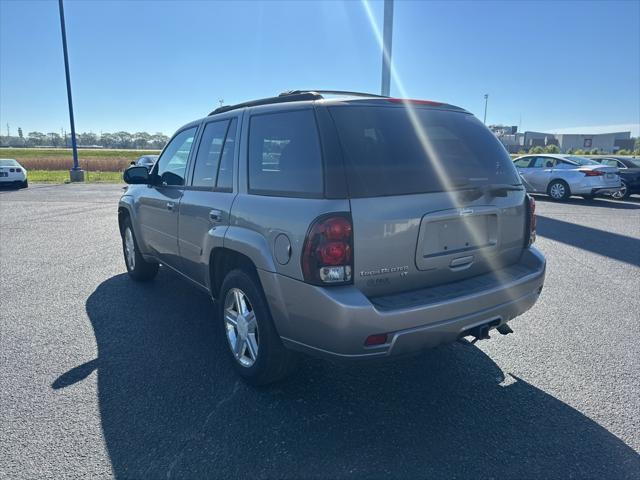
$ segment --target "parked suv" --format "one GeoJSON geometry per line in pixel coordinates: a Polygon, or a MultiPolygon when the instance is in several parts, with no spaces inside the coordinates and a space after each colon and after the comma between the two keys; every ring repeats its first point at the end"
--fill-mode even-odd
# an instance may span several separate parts
{"type": "Polygon", "coordinates": [[[283,377],[292,367],[296,351],[337,359],[371,359],[410,353],[468,336],[487,339],[490,328],[509,334],[507,322],[531,308],[543,288],[546,260],[531,244],[535,238],[534,200],[527,195],[507,152],[489,130],[466,110],[447,104],[341,92],[293,91],[271,98],[218,108],[208,116],[183,126],[171,139],[150,172],[144,167],[129,167],[123,176],[130,185],[120,200],[118,214],[127,270],[134,280],[149,280],[157,274],[159,263],[175,271],[209,293],[216,300],[218,321],[238,373],[250,382],[263,385],[283,377]]]}

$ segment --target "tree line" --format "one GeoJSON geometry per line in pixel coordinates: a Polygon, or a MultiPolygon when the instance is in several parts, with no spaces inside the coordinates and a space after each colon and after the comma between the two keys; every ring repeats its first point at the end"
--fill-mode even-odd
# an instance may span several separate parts
{"type": "MultiPolygon", "coordinates": [[[[85,132],[76,134],[76,138],[78,147],[94,147],[128,149],[162,149],[170,137],[160,133],[150,134],[146,132],[139,132],[131,133],[124,131],[96,134],[92,132],[85,132]]],[[[17,136],[0,136],[0,146],[7,147],[49,147],[58,148],[71,147],[71,134],[62,134],[54,132],[45,133],[34,131],[24,135],[20,127],[17,136]]]]}

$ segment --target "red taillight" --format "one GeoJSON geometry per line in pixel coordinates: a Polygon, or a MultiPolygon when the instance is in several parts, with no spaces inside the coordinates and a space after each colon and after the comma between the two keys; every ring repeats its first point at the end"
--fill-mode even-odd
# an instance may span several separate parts
{"type": "Polygon", "coordinates": [[[532,196],[527,194],[526,197],[527,223],[527,231],[525,236],[526,240],[526,247],[530,246],[535,241],[536,237],[536,218],[535,211],[536,207],[535,200],[532,196]]]}
{"type": "Polygon", "coordinates": [[[401,103],[405,104],[407,103],[421,105],[440,106],[445,104],[438,102],[426,100],[407,99],[397,98],[389,98],[388,101],[394,103],[401,103]]]}
{"type": "Polygon", "coordinates": [[[305,281],[318,285],[331,284],[343,284],[352,282],[353,258],[353,245],[352,224],[348,214],[333,214],[320,217],[313,222],[305,239],[302,255],[302,268],[305,281]]]}
{"type": "Polygon", "coordinates": [[[349,246],[341,241],[335,241],[326,244],[319,249],[319,254],[323,263],[329,265],[339,265],[344,264],[348,256],[349,246]]]}
{"type": "Polygon", "coordinates": [[[582,172],[586,177],[605,176],[605,172],[600,170],[592,170],[582,169],[578,171],[582,172]]]}
{"type": "Polygon", "coordinates": [[[347,218],[343,217],[334,217],[330,219],[331,221],[326,224],[326,235],[329,240],[340,240],[351,237],[352,229],[351,222],[347,218]]]}
{"type": "Polygon", "coordinates": [[[387,341],[387,334],[375,334],[367,337],[364,343],[365,346],[372,346],[385,344],[387,341]]]}

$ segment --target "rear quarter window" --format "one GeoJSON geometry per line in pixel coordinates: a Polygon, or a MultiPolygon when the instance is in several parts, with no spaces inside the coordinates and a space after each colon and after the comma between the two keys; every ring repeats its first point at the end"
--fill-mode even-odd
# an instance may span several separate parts
{"type": "Polygon", "coordinates": [[[411,111],[405,108],[382,106],[339,106],[329,108],[337,129],[345,160],[345,166],[350,196],[355,197],[398,195],[444,191],[461,187],[488,184],[520,184],[519,176],[508,154],[500,142],[483,124],[470,114],[427,108],[415,108],[411,111]]]}
{"type": "Polygon", "coordinates": [[[323,177],[322,160],[317,128],[313,111],[309,109],[255,115],[251,117],[249,131],[249,193],[269,195],[287,195],[317,197],[323,195],[323,177]]]}

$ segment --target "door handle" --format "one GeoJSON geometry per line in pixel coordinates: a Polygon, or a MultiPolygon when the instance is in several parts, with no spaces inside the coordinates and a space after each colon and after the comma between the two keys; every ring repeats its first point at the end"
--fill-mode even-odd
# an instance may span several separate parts
{"type": "Polygon", "coordinates": [[[173,211],[175,206],[176,205],[172,202],[168,202],[166,203],[166,207],[169,211],[173,211]]]}
{"type": "Polygon", "coordinates": [[[213,209],[209,212],[209,217],[212,222],[217,223],[222,221],[223,212],[219,210],[213,209]]]}

